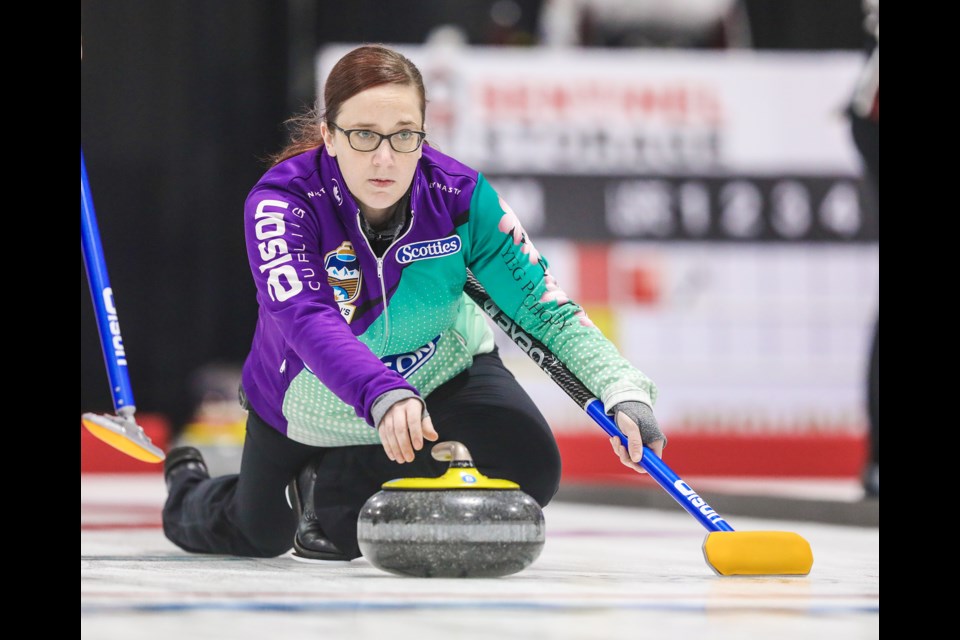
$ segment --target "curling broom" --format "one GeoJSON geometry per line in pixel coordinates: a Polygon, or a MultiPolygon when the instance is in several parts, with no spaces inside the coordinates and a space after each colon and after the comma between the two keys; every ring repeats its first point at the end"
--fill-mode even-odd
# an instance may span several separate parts
{"type": "Polygon", "coordinates": [[[117,449],[141,461],[156,463],[164,460],[165,453],[152,442],[135,420],[135,403],[127,369],[127,363],[111,288],[107,272],[86,169],[84,155],[81,148],[81,231],[82,249],[92,298],[97,317],[99,334],[112,394],[116,415],[85,413],[81,416],[82,423],[91,434],[117,449]]]}
{"type": "MultiPolygon", "coordinates": [[[[736,531],[685,482],[675,473],[647,446],[644,450],[640,465],[650,476],[709,532],[703,542],[703,552],[706,563],[720,576],[758,575],[808,575],[813,563],[812,551],[808,542],[797,533],[782,531],[736,531]]],[[[493,321],[500,328],[609,435],[618,437],[626,448],[628,441],[607,414],[602,404],[545,345],[525,331],[499,308],[469,270],[464,290],[493,321]]]]}

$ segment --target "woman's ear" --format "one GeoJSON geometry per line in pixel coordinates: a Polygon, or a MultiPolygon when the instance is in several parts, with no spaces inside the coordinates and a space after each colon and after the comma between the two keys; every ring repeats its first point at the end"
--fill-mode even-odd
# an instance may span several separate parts
{"type": "Polygon", "coordinates": [[[336,156],[335,147],[333,143],[333,131],[328,127],[326,122],[322,121],[320,124],[320,129],[323,142],[328,154],[332,157],[336,156]]]}

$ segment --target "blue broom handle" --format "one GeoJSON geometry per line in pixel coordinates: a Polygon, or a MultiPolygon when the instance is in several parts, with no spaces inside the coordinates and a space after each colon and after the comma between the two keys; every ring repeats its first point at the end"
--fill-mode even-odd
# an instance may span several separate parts
{"type": "MultiPolygon", "coordinates": [[[[640,465],[658,484],[709,531],[734,531],[731,526],[649,448],[644,445],[644,452],[640,465]]],[[[611,418],[607,415],[603,404],[595,398],[585,406],[586,413],[591,416],[608,435],[618,437],[625,448],[628,446],[628,439],[620,431],[611,418]]]]}
{"type": "Polygon", "coordinates": [[[128,373],[125,351],[119,325],[117,313],[109,280],[86,169],[84,155],[81,147],[81,233],[82,249],[87,272],[91,295],[97,318],[99,335],[113,398],[114,408],[118,414],[130,414],[135,411],[134,397],[128,373]]]}

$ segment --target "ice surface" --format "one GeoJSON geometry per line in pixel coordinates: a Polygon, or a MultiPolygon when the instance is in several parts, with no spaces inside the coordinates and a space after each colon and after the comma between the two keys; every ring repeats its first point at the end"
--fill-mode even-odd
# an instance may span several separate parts
{"type": "Polygon", "coordinates": [[[809,577],[716,577],[705,563],[700,552],[705,530],[678,506],[677,512],[554,503],[545,508],[547,539],[542,555],[527,569],[507,577],[488,579],[424,579],[400,577],[380,571],[362,559],[347,563],[304,563],[287,556],[267,560],[188,554],[165,539],[159,524],[165,490],[160,475],[81,477],[81,637],[100,640],[277,639],[288,638],[378,640],[481,638],[485,640],[598,639],[622,637],[741,639],[879,638],[879,530],[808,523],[730,518],[736,529],[770,529],[796,531],[811,543],[816,561],[809,577]]]}

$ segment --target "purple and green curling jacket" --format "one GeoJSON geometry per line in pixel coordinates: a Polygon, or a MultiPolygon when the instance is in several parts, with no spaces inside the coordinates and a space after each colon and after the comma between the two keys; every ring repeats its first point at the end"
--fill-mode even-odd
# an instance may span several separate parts
{"type": "Polygon", "coordinates": [[[250,352],[243,367],[242,384],[250,406],[260,417],[295,441],[316,446],[338,446],[379,443],[378,431],[370,425],[372,405],[383,393],[406,388],[422,398],[472,364],[473,356],[494,349],[493,332],[487,318],[463,290],[469,268],[503,312],[550,348],[607,408],[627,399],[654,405],[657,390],[649,378],[628,363],[559,286],[513,212],[480,173],[425,145],[410,190],[411,221],[379,259],[362,232],[359,207],[346,187],[336,161],[322,147],[288,159],[269,169],[251,191],[245,203],[245,233],[249,261],[257,290],[259,316],[250,352]]]}

